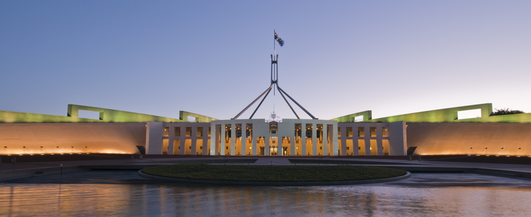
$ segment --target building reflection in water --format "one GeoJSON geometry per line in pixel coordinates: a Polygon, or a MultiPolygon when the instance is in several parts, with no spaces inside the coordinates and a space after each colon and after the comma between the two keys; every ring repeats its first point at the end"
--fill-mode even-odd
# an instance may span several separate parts
{"type": "Polygon", "coordinates": [[[319,216],[349,216],[353,215],[368,216],[449,216],[519,215],[531,212],[531,207],[526,204],[531,195],[531,191],[526,188],[442,187],[353,186],[319,187],[226,187],[204,186],[152,185],[92,184],[0,184],[0,216],[7,216],[159,216],[319,216]]]}

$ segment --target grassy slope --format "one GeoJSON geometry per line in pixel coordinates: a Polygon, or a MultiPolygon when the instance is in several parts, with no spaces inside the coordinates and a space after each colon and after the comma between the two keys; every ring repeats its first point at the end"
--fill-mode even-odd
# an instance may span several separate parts
{"type": "Polygon", "coordinates": [[[144,173],[153,175],[189,179],[214,180],[248,181],[283,182],[298,182],[321,181],[344,181],[361,180],[385,178],[394,177],[406,174],[406,171],[392,168],[376,167],[350,166],[257,166],[235,165],[178,164],[178,165],[147,167],[142,170],[144,173]]]}

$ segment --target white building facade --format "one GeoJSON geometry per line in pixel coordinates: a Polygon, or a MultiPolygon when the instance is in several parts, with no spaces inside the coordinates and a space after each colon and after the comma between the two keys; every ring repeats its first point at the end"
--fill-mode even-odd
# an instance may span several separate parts
{"type": "Polygon", "coordinates": [[[196,123],[186,122],[170,123],[150,122],[146,123],[146,154],[169,155],[209,155],[232,156],[378,156],[392,155],[399,156],[406,156],[407,144],[405,122],[385,123],[339,123],[333,120],[301,119],[267,120],[263,119],[235,119],[231,120],[216,120],[209,123],[196,123]]]}

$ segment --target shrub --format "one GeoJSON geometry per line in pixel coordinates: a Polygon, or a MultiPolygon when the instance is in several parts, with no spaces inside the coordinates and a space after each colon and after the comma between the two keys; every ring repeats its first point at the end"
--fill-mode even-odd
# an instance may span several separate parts
{"type": "Polygon", "coordinates": [[[500,115],[515,114],[524,113],[523,111],[519,110],[511,110],[508,108],[504,109],[497,109],[489,115],[492,116],[500,115]]]}

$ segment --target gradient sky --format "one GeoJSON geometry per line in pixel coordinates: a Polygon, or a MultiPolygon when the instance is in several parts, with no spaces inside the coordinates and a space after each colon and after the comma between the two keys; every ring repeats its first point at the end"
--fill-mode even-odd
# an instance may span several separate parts
{"type": "MultiPolygon", "coordinates": [[[[530,92],[531,68],[531,1],[449,1],[305,1],[13,1],[0,1],[0,110],[60,115],[66,115],[67,104],[78,104],[178,118],[180,109],[222,119],[232,118],[270,85],[270,56],[273,52],[273,29],[285,41],[285,45],[276,49],[279,56],[279,85],[317,118],[328,119],[365,110],[372,110],[374,118],[442,108],[492,102],[495,108],[509,108],[531,112],[530,92]]],[[[265,118],[275,107],[278,116],[292,119],[293,115],[278,93],[269,97],[254,118],[265,118]]],[[[310,118],[299,110],[300,118],[310,118]]],[[[251,116],[249,111],[242,118],[251,116]]]]}

